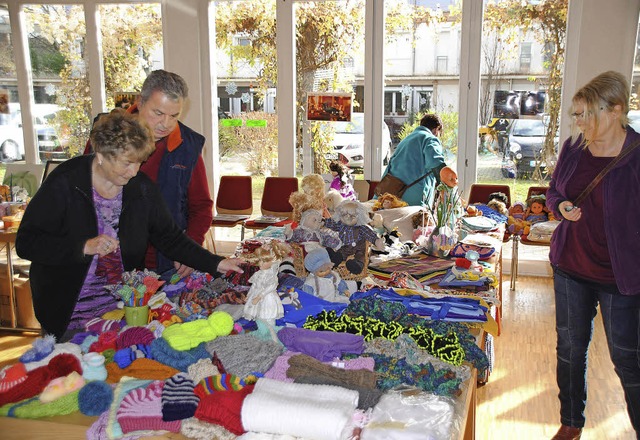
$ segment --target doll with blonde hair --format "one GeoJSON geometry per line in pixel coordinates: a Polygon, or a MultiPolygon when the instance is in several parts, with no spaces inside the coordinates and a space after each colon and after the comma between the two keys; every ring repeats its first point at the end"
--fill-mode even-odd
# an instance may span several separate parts
{"type": "Polygon", "coordinates": [[[390,193],[384,193],[377,199],[375,201],[371,209],[374,211],[385,209],[389,209],[407,206],[409,204],[397,196],[390,193]]]}
{"type": "Polygon", "coordinates": [[[291,248],[287,243],[275,240],[271,240],[264,243],[252,252],[244,254],[241,257],[250,263],[258,266],[260,270],[252,275],[249,280],[251,284],[247,297],[243,313],[243,317],[248,320],[260,319],[274,326],[275,321],[284,316],[284,309],[277,291],[279,262],[288,256],[291,252],[291,248]]]}

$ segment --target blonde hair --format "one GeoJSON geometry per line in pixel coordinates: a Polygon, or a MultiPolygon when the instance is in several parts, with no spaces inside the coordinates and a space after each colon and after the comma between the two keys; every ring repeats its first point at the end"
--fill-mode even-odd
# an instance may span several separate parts
{"type": "MultiPolygon", "coordinates": [[[[584,104],[585,117],[594,117],[594,129],[597,133],[600,123],[600,110],[613,110],[616,105],[620,105],[621,109],[620,124],[624,127],[628,126],[629,97],[630,89],[629,84],[625,76],[618,72],[614,71],[607,71],[598,75],[592,79],[575,93],[572,100],[572,105],[571,112],[573,112],[576,104],[580,103],[584,104]]],[[[575,141],[579,133],[575,122],[572,117],[572,140],[575,141]]],[[[591,141],[584,139],[584,145],[585,149],[589,145],[591,141]]]]}
{"type": "Polygon", "coordinates": [[[242,255],[243,259],[252,264],[259,265],[270,262],[281,260],[290,255],[292,248],[288,243],[276,240],[271,240],[263,243],[261,246],[250,253],[246,253],[242,255]]]}

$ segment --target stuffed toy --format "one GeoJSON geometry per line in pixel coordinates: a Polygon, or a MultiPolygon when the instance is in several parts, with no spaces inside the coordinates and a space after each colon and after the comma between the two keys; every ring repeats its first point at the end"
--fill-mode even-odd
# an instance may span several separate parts
{"type": "Polygon", "coordinates": [[[508,211],[506,205],[508,201],[506,194],[499,192],[494,192],[489,195],[489,199],[487,203],[487,206],[494,210],[503,215],[508,216],[508,211]]]}
{"type": "Polygon", "coordinates": [[[322,299],[332,302],[348,303],[350,294],[347,283],[343,280],[337,272],[333,270],[334,264],[331,260],[326,249],[322,248],[317,248],[308,253],[304,260],[305,267],[309,272],[302,288],[305,292],[316,296],[322,299]]]}
{"type": "Polygon", "coordinates": [[[242,254],[241,257],[251,263],[258,265],[260,270],[252,275],[249,280],[251,286],[247,296],[243,312],[243,317],[248,320],[255,320],[260,319],[273,326],[276,320],[284,316],[284,309],[279,295],[277,291],[278,285],[278,278],[279,262],[291,254],[291,248],[287,243],[275,240],[266,242],[249,254],[242,254]]]}
{"type": "Polygon", "coordinates": [[[353,274],[360,274],[364,270],[366,246],[367,242],[373,243],[378,249],[383,246],[383,240],[377,236],[376,232],[368,224],[370,220],[366,207],[361,203],[357,201],[344,200],[336,209],[334,214],[331,218],[326,220],[325,225],[331,229],[337,231],[342,242],[342,246],[337,250],[327,249],[332,262],[337,265],[344,261],[348,271],[353,274]]]}
{"type": "Polygon", "coordinates": [[[357,200],[357,195],[350,181],[350,173],[348,168],[344,165],[336,161],[331,161],[329,167],[333,179],[329,187],[338,191],[344,199],[353,200],[357,200]]]}
{"type": "Polygon", "coordinates": [[[378,213],[374,213],[371,220],[369,224],[372,228],[379,236],[383,236],[386,232],[386,229],[383,222],[383,216],[378,213]]]}
{"type": "Polygon", "coordinates": [[[385,209],[389,209],[401,207],[408,206],[408,203],[396,196],[390,193],[385,193],[375,200],[371,210],[375,211],[385,209]]]}
{"type": "Polygon", "coordinates": [[[345,200],[338,190],[333,189],[329,189],[326,194],[324,198],[324,202],[325,206],[331,216],[335,212],[335,208],[343,201],[345,200]]]}
{"type": "Polygon", "coordinates": [[[317,174],[310,174],[303,177],[300,184],[301,190],[292,193],[289,198],[289,202],[293,208],[292,220],[299,223],[302,212],[311,209],[321,210],[326,218],[330,215],[326,211],[324,200],[325,192],[325,182],[321,175],[317,174]]]}
{"type": "Polygon", "coordinates": [[[298,227],[293,230],[289,224],[285,226],[284,234],[287,242],[297,243],[304,246],[306,253],[318,247],[328,247],[334,249],[338,249],[342,244],[337,232],[324,227],[322,213],[319,209],[308,209],[302,213],[298,227]]]}

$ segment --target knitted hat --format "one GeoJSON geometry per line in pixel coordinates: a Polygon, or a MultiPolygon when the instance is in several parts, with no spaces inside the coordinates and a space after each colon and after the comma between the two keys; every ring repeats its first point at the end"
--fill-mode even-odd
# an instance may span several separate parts
{"type": "Polygon", "coordinates": [[[121,328],[121,324],[119,320],[106,319],[98,318],[94,318],[85,323],[85,329],[92,332],[103,333],[109,331],[114,331],[118,332],[121,328]]]}
{"type": "Polygon", "coordinates": [[[90,347],[96,342],[97,342],[99,338],[98,335],[89,334],[89,335],[84,338],[82,342],[80,342],[76,343],[80,346],[82,353],[86,353],[90,351],[90,347]]]}
{"type": "Polygon", "coordinates": [[[98,352],[102,352],[108,349],[115,349],[116,345],[116,340],[118,336],[117,332],[113,331],[108,331],[99,335],[98,340],[90,346],[90,351],[98,352]]]}
{"type": "Polygon", "coordinates": [[[283,352],[283,348],[279,343],[268,341],[261,341],[248,334],[240,334],[221,337],[217,338],[206,345],[207,350],[212,354],[215,352],[227,372],[243,378],[253,372],[265,373],[272,365],[278,356],[283,352]]]}
{"type": "Polygon", "coordinates": [[[198,397],[202,397],[206,395],[211,394],[217,391],[226,391],[228,390],[237,391],[245,387],[245,381],[240,377],[230,374],[225,373],[204,378],[200,381],[195,389],[195,393],[198,397]]]}
{"type": "Polygon", "coordinates": [[[78,390],[73,392],[48,403],[43,403],[37,398],[19,402],[15,404],[10,404],[0,407],[0,416],[6,416],[11,415],[11,417],[34,419],[38,418],[71,414],[78,411],[78,390]]]}
{"type": "Polygon", "coordinates": [[[26,352],[19,358],[20,362],[27,363],[32,362],[39,361],[43,359],[49,355],[53,350],[55,343],[55,337],[52,335],[47,335],[42,338],[39,338],[34,341],[31,349],[26,352]]]}
{"type": "Polygon", "coordinates": [[[116,383],[124,376],[134,377],[140,379],[165,380],[179,372],[178,371],[155,360],[144,358],[134,360],[127,368],[122,369],[114,362],[106,365],[108,376],[106,380],[109,383],[116,383]]]}
{"type": "Polygon", "coordinates": [[[130,327],[119,334],[116,340],[116,344],[115,348],[118,350],[129,347],[135,345],[142,345],[140,344],[148,345],[155,339],[154,335],[152,331],[145,327],[130,327]]]}
{"type": "Polygon", "coordinates": [[[27,372],[24,364],[20,362],[4,368],[0,371],[0,393],[4,393],[15,386],[23,382],[27,379],[27,372]]]}
{"type": "Polygon", "coordinates": [[[90,336],[95,336],[94,342],[96,339],[97,341],[97,332],[92,332],[88,331],[86,332],[81,332],[75,333],[72,337],[68,342],[79,345],[83,344],[84,341],[90,336]]]}
{"type": "Polygon", "coordinates": [[[45,388],[39,396],[39,400],[44,403],[48,403],[80,389],[84,386],[85,382],[84,378],[77,371],[72,371],[69,375],[53,379],[45,388]]]}
{"type": "Polygon", "coordinates": [[[64,353],[56,356],[46,365],[38,368],[30,372],[25,380],[4,392],[0,393],[0,406],[10,403],[13,403],[39,395],[49,382],[55,378],[68,375],[73,371],[82,372],[79,360],[74,355],[64,353]]]}
{"type": "Polygon", "coordinates": [[[195,363],[189,366],[187,371],[188,371],[189,376],[196,384],[205,378],[208,377],[220,374],[219,370],[213,363],[210,359],[200,359],[195,363]]]}
{"type": "Polygon", "coordinates": [[[145,430],[164,430],[174,432],[180,432],[180,421],[174,421],[166,422],[162,420],[162,412],[161,397],[163,385],[163,381],[155,381],[145,388],[138,388],[131,391],[124,397],[116,413],[116,419],[120,425],[123,433],[126,434],[134,431],[145,430]]]}
{"type": "Polygon", "coordinates": [[[333,266],[328,253],[324,247],[320,247],[312,250],[305,256],[304,261],[304,265],[307,270],[312,273],[320,269],[325,265],[329,264],[333,266]]]}
{"type": "Polygon", "coordinates": [[[86,384],[80,391],[78,395],[78,405],[81,413],[88,416],[97,416],[108,410],[113,400],[114,395],[112,387],[103,381],[94,381],[86,384]]]}
{"type": "Polygon", "coordinates": [[[195,347],[201,343],[213,340],[220,336],[229,335],[233,329],[234,320],[228,313],[220,311],[214,311],[208,318],[172,325],[164,330],[162,337],[168,341],[170,346],[177,350],[188,350],[195,347]]]}
{"type": "Polygon", "coordinates": [[[150,343],[153,358],[161,363],[172,367],[184,372],[186,372],[189,366],[201,359],[210,359],[211,355],[205,348],[205,344],[203,343],[196,347],[190,350],[180,351],[173,349],[164,338],[159,338],[150,343]]]}
{"type": "Polygon", "coordinates": [[[200,440],[209,440],[213,439],[220,440],[235,440],[237,436],[221,426],[201,421],[194,417],[182,421],[181,429],[181,433],[188,438],[200,440]]]}
{"type": "MultiPolygon", "coordinates": [[[[153,359],[150,349],[150,345],[138,344],[118,350],[115,354],[113,360],[117,363],[120,368],[126,368],[136,359],[142,358],[146,358],[153,359]]],[[[135,328],[143,328],[141,327],[132,327],[135,328]]]]}
{"type": "Polygon", "coordinates": [[[26,363],[25,366],[27,372],[31,371],[42,366],[48,365],[53,357],[63,353],[72,355],[76,357],[80,361],[82,357],[82,354],[80,346],[67,342],[65,343],[61,343],[55,344],[53,350],[50,354],[43,358],[37,361],[26,363]]]}
{"type": "Polygon", "coordinates": [[[164,421],[169,421],[182,420],[194,416],[196,410],[198,405],[199,399],[194,393],[195,384],[187,374],[181,372],[166,380],[162,392],[161,400],[162,406],[162,417],[164,421]]]}
{"type": "Polygon", "coordinates": [[[231,432],[237,435],[242,435],[245,431],[242,425],[241,418],[241,410],[244,399],[253,391],[254,385],[249,385],[237,391],[220,391],[206,396],[201,399],[194,417],[204,421],[222,426],[231,432]]]}

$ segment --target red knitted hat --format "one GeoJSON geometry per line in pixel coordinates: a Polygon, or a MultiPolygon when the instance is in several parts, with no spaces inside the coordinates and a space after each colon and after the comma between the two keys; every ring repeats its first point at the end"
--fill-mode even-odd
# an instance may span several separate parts
{"type": "Polygon", "coordinates": [[[82,370],[80,362],[76,356],[68,353],[62,353],[52,358],[47,365],[35,369],[30,372],[25,380],[4,392],[0,392],[0,406],[10,403],[18,402],[35,396],[41,393],[50,381],[58,377],[66,376],[75,371],[81,374],[82,370]]]}
{"type": "Polygon", "coordinates": [[[109,349],[115,349],[116,344],[116,340],[118,336],[117,332],[113,331],[108,331],[99,335],[98,340],[91,345],[89,351],[93,352],[97,352],[101,353],[109,349]]]}
{"type": "Polygon", "coordinates": [[[195,417],[204,421],[222,426],[234,434],[241,435],[245,433],[241,420],[241,412],[242,404],[246,396],[250,394],[254,389],[254,385],[249,385],[237,391],[217,391],[211,394],[202,397],[195,414],[195,417]]]}
{"type": "Polygon", "coordinates": [[[7,367],[0,371],[0,394],[7,391],[20,383],[24,382],[27,378],[27,372],[24,364],[20,362],[15,364],[7,367]]]}

